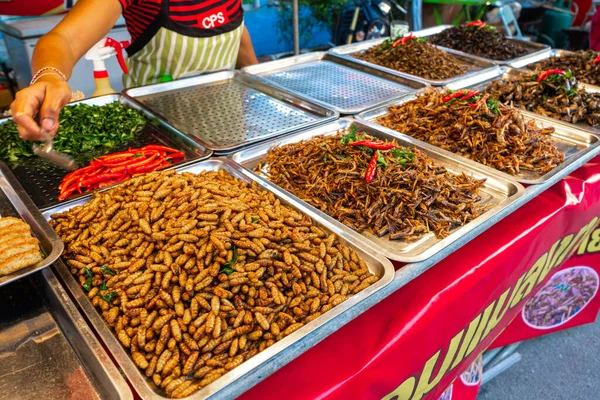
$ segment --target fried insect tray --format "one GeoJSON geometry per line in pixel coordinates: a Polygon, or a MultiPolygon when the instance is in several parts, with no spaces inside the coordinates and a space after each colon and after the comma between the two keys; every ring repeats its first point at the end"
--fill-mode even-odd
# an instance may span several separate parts
{"type": "Polygon", "coordinates": [[[34,274],[0,290],[0,301],[3,306],[0,322],[0,367],[2,371],[2,378],[0,382],[0,398],[13,400],[42,398],[47,399],[84,399],[88,400],[115,399],[129,400],[134,398],[127,384],[57,279],[51,268],[34,274]]]}
{"type": "MultiPolygon", "coordinates": [[[[421,261],[434,255],[479,225],[494,217],[495,214],[524,194],[524,188],[513,180],[505,178],[499,175],[495,171],[466,160],[456,160],[440,152],[432,146],[422,144],[409,138],[389,133],[349,118],[345,118],[321,127],[308,131],[258,145],[235,154],[230,158],[253,171],[257,165],[263,161],[270,148],[276,145],[283,145],[309,139],[316,136],[326,136],[333,135],[341,131],[347,131],[355,126],[358,132],[365,132],[375,137],[385,140],[396,139],[400,145],[420,149],[452,173],[459,174],[464,172],[479,179],[486,178],[486,184],[481,190],[482,204],[489,208],[485,213],[465,226],[453,229],[448,237],[439,240],[432,232],[415,241],[390,240],[385,237],[380,238],[373,234],[367,232],[359,233],[347,227],[340,222],[311,206],[307,206],[312,212],[317,213],[323,218],[340,227],[346,228],[351,234],[350,241],[367,246],[377,253],[397,261],[406,262],[414,262],[421,261]]],[[[268,176],[268,164],[260,173],[264,176],[268,176]]]]}
{"type": "MultiPolygon", "coordinates": [[[[547,58],[549,55],[551,50],[550,46],[544,44],[507,37],[506,40],[512,43],[525,47],[529,52],[522,56],[506,60],[497,60],[479,56],[477,57],[488,59],[500,65],[519,64],[523,65],[538,61],[547,58]]],[[[452,27],[452,25],[440,25],[437,26],[413,32],[415,36],[426,38],[432,36],[452,27]]],[[[470,53],[462,52],[461,53],[470,55],[470,53]]],[[[447,49],[445,46],[440,48],[447,49]]]]}
{"type": "MultiPolygon", "coordinates": [[[[241,394],[239,387],[247,386],[248,382],[244,380],[244,376],[263,364],[270,362],[271,358],[296,342],[306,337],[323,325],[344,312],[361,313],[354,307],[367,297],[372,295],[391,281],[394,275],[394,268],[390,261],[365,249],[360,245],[352,241],[353,237],[347,228],[331,222],[294,197],[231,161],[226,159],[212,159],[176,169],[180,172],[198,173],[205,171],[225,170],[231,175],[246,182],[255,182],[265,190],[271,192],[285,204],[311,217],[314,223],[328,232],[332,232],[339,236],[341,242],[354,250],[367,264],[370,271],[380,277],[379,281],[349,299],[250,359],[209,385],[187,398],[203,399],[232,398],[232,393],[241,394]]],[[[72,276],[68,267],[59,259],[55,265],[71,294],[90,322],[139,395],[144,399],[163,399],[150,380],[145,377],[135,364],[93,306],[77,280],[72,276]]],[[[76,201],[55,207],[44,212],[44,216],[48,221],[53,214],[66,211],[76,206],[82,205],[89,201],[92,196],[87,196],[76,201]]]]}
{"type": "Polygon", "coordinates": [[[231,152],[243,146],[276,136],[292,132],[320,124],[338,117],[336,112],[276,88],[271,87],[240,72],[229,71],[125,90],[126,95],[148,108],[161,117],[163,121],[181,132],[190,136],[203,146],[221,154],[231,152]]]}
{"type": "Polygon", "coordinates": [[[354,114],[428,86],[421,82],[383,72],[369,66],[355,64],[322,52],[318,52],[246,67],[244,71],[253,75],[267,83],[309,98],[335,110],[342,114],[354,114]]]}
{"type": "Polygon", "coordinates": [[[427,83],[434,86],[444,86],[456,81],[469,78],[472,79],[478,79],[481,81],[488,79],[498,74],[498,68],[496,64],[491,61],[446,48],[437,47],[445,52],[452,54],[464,63],[472,66],[471,70],[464,74],[443,80],[433,80],[424,78],[389,68],[359,59],[353,56],[354,53],[363,52],[372,47],[381,45],[387,38],[380,38],[336,47],[328,51],[332,55],[350,61],[357,64],[367,66],[401,77],[427,83]]]}
{"type": "Polygon", "coordinates": [[[4,276],[0,276],[0,286],[2,286],[45,268],[51,264],[59,257],[63,250],[63,243],[55,232],[49,225],[19,184],[5,163],[0,162],[0,215],[3,217],[13,216],[23,219],[31,228],[31,232],[39,241],[41,250],[44,256],[43,260],[36,264],[4,276]]]}
{"type": "MultiPolygon", "coordinates": [[[[543,175],[537,174],[531,171],[523,171],[519,174],[514,176],[501,171],[494,170],[498,174],[502,175],[507,179],[513,179],[521,183],[528,184],[539,184],[545,182],[555,175],[566,176],[569,172],[569,167],[579,158],[596,149],[600,143],[598,138],[590,131],[578,128],[574,125],[564,123],[529,112],[521,111],[526,120],[532,119],[541,126],[546,127],[555,127],[555,132],[551,135],[552,141],[565,156],[565,160],[555,168],[543,175]]],[[[386,132],[396,132],[379,124],[376,119],[381,116],[388,115],[390,107],[401,104],[416,99],[415,95],[360,114],[356,116],[357,120],[361,121],[370,126],[378,127],[386,132]]],[[[467,158],[436,147],[441,152],[454,159],[467,160],[467,158]]],[[[426,143],[411,137],[410,139],[417,143],[425,144],[426,143]]],[[[404,137],[409,138],[410,136],[400,132],[395,133],[404,137]]]]}
{"type": "MultiPolygon", "coordinates": [[[[512,79],[518,79],[523,77],[526,75],[531,73],[531,71],[523,69],[516,69],[508,67],[501,67],[501,74],[499,77],[492,79],[470,86],[468,81],[462,82],[457,82],[456,84],[448,85],[447,89],[455,90],[468,88],[469,89],[476,89],[482,91],[495,80],[503,79],[507,80],[512,79]]],[[[595,127],[585,122],[579,122],[574,124],[554,118],[533,112],[530,112],[561,124],[573,125],[584,130],[589,130],[593,132],[597,135],[600,134],[600,127],[595,127]]],[[[579,86],[586,91],[592,93],[600,93],[600,87],[586,84],[580,82],[579,86]]]]}
{"type": "Polygon", "coordinates": [[[522,60],[510,62],[508,65],[514,68],[521,68],[525,67],[529,69],[534,69],[532,64],[536,63],[543,60],[554,57],[561,57],[567,55],[573,55],[577,53],[575,52],[559,49],[550,49],[550,51],[543,54],[543,57],[541,57],[530,59],[526,58],[522,60]]]}
{"type": "MultiPolygon", "coordinates": [[[[125,150],[130,147],[135,148],[151,144],[159,144],[174,148],[185,153],[186,159],[179,164],[195,160],[207,159],[213,153],[185,136],[165,125],[156,117],[129,100],[119,95],[106,95],[73,103],[69,105],[84,104],[102,106],[117,101],[121,102],[128,107],[136,109],[147,117],[148,122],[136,138],[122,146],[110,151],[111,153],[125,150]]],[[[43,209],[59,204],[58,197],[60,193],[58,187],[68,172],[45,160],[36,157],[25,161],[11,170],[38,208],[43,209]]],[[[77,197],[73,196],[66,201],[77,197]]],[[[5,119],[2,123],[9,119],[5,119]]]]}

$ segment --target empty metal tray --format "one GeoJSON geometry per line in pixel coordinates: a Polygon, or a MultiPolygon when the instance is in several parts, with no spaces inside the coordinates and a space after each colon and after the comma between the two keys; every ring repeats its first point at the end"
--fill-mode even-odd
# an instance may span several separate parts
{"type": "Polygon", "coordinates": [[[261,64],[244,68],[245,72],[253,75],[267,83],[306,97],[335,110],[344,115],[354,114],[423,88],[428,85],[420,81],[413,80],[404,76],[397,76],[366,65],[361,65],[321,52],[316,52],[261,64]]]}
{"type": "Polygon", "coordinates": [[[443,80],[433,80],[402,72],[373,63],[359,59],[353,56],[353,53],[362,52],[372,47],[381,45],[387,38],[381,38],[340,46],[329,50],[330,54],[358,64],[371,67],[394,75],[427,83],[434,86],[443,86],[459,80],[467,78],[485,80],[497,74],[497,66],[494,62],[453,50],[436,46],[441,50],[446,52],[452,54],[464,63],[473,67],[471,70],[464,74],[443,80]]]}
{"type": "MultiPolygon", "coordinates": [[[[502,209],[510,204],[525,193],[524,188],[513,180],[499,175],[496,171],[468,160],[461,159],[457,160],[434,147],[414,140],[405,136],[396,135],[358,121],[348,118],[344,118],[326,125],[304,132],[269,141],[238,152],[231,156],[232,160],[251,170],[255,169],[257,165],[263,161],[270,148],[276,145],[282,145],[299,142],[317,136],[325,136],[334,135],[341,131],[345,131],[355,126],[358,132],[363,132],[383,140],[391,140],[396,139],[400,145],[416,148],[424,152],[452,173],[459,174],[464,172],[473,176],[478,179],[487,178],[486,184],[481,190],[482,199],[480,203],[489,207],[486,212],[466,225],[453,229],[448,237],[441,239],[436,238],[434,234],[430,233],[415,241],[390,240],[367,232],[359,233],[347,227],[335,219],[309,205],[306,207],[314,213],[338,226],[341,231],[344,227],[348,234],[348,239],[362,247],[366,246],[376,253],[400,262],[414,262],[421,261],[432,256],[450,245],[458,239],[466,235],[477,226],[492,220],[494,215],[502,209]]],[[[265,170],[256,172],[268,178],[268,166],[264,166],[265,170]]]]}
{"type": "MultiPolygon", "coordinates": [[[[264,363],[280,352],[285,351],[287,347],[310,334],[324,324],[342,313],[349,312],[360,314],[355,307],[361,301],[375,293],[390,282],[394,275],[394,267],[390,261],[365,249],[362,245],[353,241],[348,229],[323,217],[292,196],[235,163],[227,159],[217,158],[178,168],[178,172],[198,173],[205,171],[225,170],[231,175],[246,182],[255,182],[265,190],[271,192],[285,204],[311,217],[314,223],[337,235],[341,242],[353,249],[367,264],[370,271],[380,277],[379,281],[345,301],[339,306],[334,308],[240,365],[214,382],[187,398],[201,399],[230,398],[226,394],[218,393],[226,388],[228,393],[239,391],[236,387],[245,387],[249,384],[244,379],[245,375],[264,363]]],[[[139,370],[114,334],[104,322],[98,312],[93,306],[79,283],[71,274],[69,268],[59,259],[55,265],[71,294],[103,341],[107,348],[142,399],[165,399],[153,387],[151,381],[139,370]]],[[[53,214],[66,211],[76,206],[82,205],[89,201],[92,196],[87,196],[77,201],[55,207],[44,212],[44,216],[48,221],[53,214]]]]}
{"type": "MultiPolygon", "coordinates": [[[[506,60],[497,60],[481,56],[476,56],[478,57],[488,59],[500,65],[517,64],[521,64],[523,65],[541,60],[547,58],[549,55],[551,50],[550,46],[544,44],[512,38],[506,37],[506,40],[513,43],[521,45],[529,50],[529,53],[522,56],[506,60]]],[[[437,26],[413,32],[415,36],[427,38],[454,26],[450,25],[440,25],[437,26]]],[[[467,52],[461,51],[462,53],[471,54],[467,52]]],[[[442,47],[442,48],[446,49],[446,47],[442,47]]]]}
{"type": "MultiPolygon", "coordinates": [[[[532,172],[522,171],[521,174],[513,176],[505,172],[497,171],[495,172],[509,179],[513,179],[525,184],[539,184],[544,182],[556,175],[562,176],[568,174],[568,166],[584,155],[595,150],[599,146],[600,141],[591,131],[578,128],[574,125],[564,123],[532,113],[522,111],[523,116],[527,119],[532,119],[542,126],[551,126],[555,128],[555,132],[552,135],[552,141],[565,156],[564,162],[552,170],[541,176],[532,172]]],[[[384,132],[393,133],[394,131],[379,124],[376,120],[377,118],[388,114],[390,107],[401,104],[415,99],[417,95],[413,95],[396,102],[362,113],[356,116],[357,120],[361,121],[370,126],[381,128],[384,132]]],[[[436,147],[441,152],[454,159],[468,160],[467,158],[436,147]]],[[[410,137],[410,136],[400,132],[395,132],[404,137],[410,137]]],[[[411,138],[415,143],[426,143],[416,139],[411,138]]]]}
{"type": "MultiPolygon", "coordinates": [[[[110,153],[124,150],[130,147],[134,148],[152,144],[164,145],[185,152],[186,159],[178,164],[185,164],[194,160],[202,160],[211,156],[212,152],[184,135],[164,124],[155,116],[135,103],[120,95],[112,94],[70,103],[69,106],[80,104],[100,106],[118,101],[126,106],[137,110],[147,118],[148,122],[134,140],[127,143],[123,146],[114,149],[110,153]]],[[[43,209],[60,203],[58,199],[59,191],[58,187],[68,172],[45,160],[36,157],[25,161],[10,169],[38,208],[43,209]]],[[[65,201],[69,201],[79,196],[75,195],[65,201]]],[[[0,124],[9,120],[9,119],[0,120],[0,124]]]]}
{"type": "Polygon", "coordinates": [[[125,90],[124,94],[138,102],[160,116],[164,122],[181,132],[188,135],[203,146],[221,154],[229,153],[244,146],[272,137],[293,132],[338,118],[337,112],[276,88],[269,86],[242,73],[234,71],[222,72],[125,90]]]}
{"type": "Polygon", "coordinates": [[[16,271],[8,275],[0,276],[0,286],[2,286],[45,268],[54,262],[61,254],[63,250],[63,243],[55,232],[49,225],[12,174],[6,164],[0,162],[0,215],[3,217],[11,216],[20,218],[30,225],[32,234],[39,240],[40,248],[43,254],[44,259],[35,265],[16,271]]]}

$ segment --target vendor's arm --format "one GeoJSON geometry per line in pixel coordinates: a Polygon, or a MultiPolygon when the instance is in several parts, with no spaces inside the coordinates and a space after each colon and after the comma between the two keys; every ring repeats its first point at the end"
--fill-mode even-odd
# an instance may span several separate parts
{"type": "Polygon", "coordinates": [[[246,27],[244,29],[241,39],[236,66],[237,68],[241,68],[257,64],[258,62],[252,43],[250,35],[246,27]]]}
{"type": "MultiPolygon", "coordinates": [[[[76,63],[90,48],[109,32],[114,25],[122,11],[119,0],[79,0],[73,8],[57,26],[39,40],[34,50],[32,61],[32,74],[45,67],[52,67],[57,69],[69,78],[76,63]]],[[[49,70],[43,72],[43,76],[33,85],[17,93],[16,98],[11,107],[13,117],[18,126],[19,133],[24,139],[33,140],[40,140],[40,127],[33,119],[39,110],[41,126],[53,136],[58,128],[58,115],[60,111],[69,101],[71,97],[71,89],[58,73],[49,70]]]]}

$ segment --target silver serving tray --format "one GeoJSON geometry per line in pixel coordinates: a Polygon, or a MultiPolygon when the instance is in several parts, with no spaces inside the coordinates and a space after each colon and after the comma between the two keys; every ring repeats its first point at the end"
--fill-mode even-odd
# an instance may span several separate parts
{"type": "MultiPolygon", "coordinates": [[[[181,151],[185,154],[186,159],[167,169],[187,164],[195,161],[207,159],[212,155],[212,151],[165,124],[155,115],[146,109],[121,95],[111,94],[70,103],[68,106],[83,104],[98,106],[103,106],[115,102],[119,102],[129,108],[135,109],[147,118],[148,122],[138,137],[131,142],[132,147],[150,144],[166,145],[181,151]]],[[[38,208],[43,209],[54,206],[63,202],[57,200],[59,192],[58,187],[68,172],[62,169],[47,164],[42,168],[37,164],[38,160],[32,158],[11,169],[12,173],[24,188],[26,192],[38,208]]],[[[0,119],[1,124],[6,122],[12,118],[0,119]]],[[[74,194],[67,201],[80,197],[74,194]]]]}
{"type": "MultiPolygon", "coordinates": [[[[247,182],[255,182],[264,189],[276,195],[282,202],[311,217],[316,224],[339,236],[340,241],[356,251],[359,256],[366,262],[371,272],[380,277],[379,281],[350,298],[345,302],[326,313],[247,361],[214,382],[187,398],[208,398],[213,399],[227,397],[222,391],[235,391],[236,386],[245,387],[249,384],[243,378],[255,369],[269,363],[272,358],[290,346],[314,332],[320,327],[343,313],[350,312],[360,314],[368,308],[357,311],[356,306],[362,301],[372,295],[392,281],[394,276],[394,267],[390,261],[365,249],[349,240],[349,230],[322,217],[297,199],[231,161],[223,158],[215,158],[177,169],[178,172],[200,173],[202,171],[224,170],[233,176],[247,182]]],[[[67,266],[59,259],[55,265],[71,294],[103,341],[111,354],[115,359],[134,388],[143,399],[161,399],[165,398],[154,390],[153,385],[149,379],[145,377],[94,308],[78,281],[72,276],[67,266]]],[[[53,214],[66,211],[76,206],[82,205],[91,200],[91,195],[79,200],[44,211],[44,217],[49,221],[53,214]]],[[[282,367],[284,363],[277,366],[282,367]]]]}
{"type": "Polygon", "coordinates": [[[539,61],[554,57],[560,57],[566,55],[570,55],[575,54],[575,52],[559,49],[549,49],[551,50],[543,55],[545,56],[534,59],[525,59],[509,63],[509,66],[515,68],[524,68],[522,67],[532,68],[532,64],[539,62],[539,61]]]}
{"type": "Polygon", "coordinates": [[[31,226],[31,234],[39,240],[40,247],[45,258],[36,264],[14,272],[8,275],[0,276],[0,286],[2,286],[45,268],[53,263],[61,254],[64,247],[62,242],[56,233],[49,225],[33,203],[26,194],[21,186],[12,174],[6,164],[0,161],[0,214],[5,217],[8,216],[20,217],[31,226]]]}
{"type": "Polygon", "coordinates": [[[482,81],[498,74],[498,67],[494,62],[481,58],[457,51],[436,46],[440,49],[448,53],[452,54],[465,63],[474,67],[470,72],[443,80],[432,80],[402,72],[359,59],[352,56],[353,53],[364,51],[372,47],[377,46],[384,42],[387,38],[380,38],[347,45],[340,46],[329,50],[329,53],[337,57],[362,65],[368,66],[394,75],[427,83],[433,86],[443,86],[464,79],[478,79],[482,81]]]}
{"type": "MultiPolygon", "coordinates": [[[[566,175],[567,167],[588,153],[593,152],[595,148],[599,146],[600,141],[591,131],[582,129],[570,124],[563,123],[558,121],[525,111],[521,111],[525,119],[531,119],[536,121],[540,126],[551,126],[555,128],[555,132],[551,135],[552,141],[565,156],[564,162],[542,176],[530,172],[522,171],[522,173],[514,176],[504,172],[495,170],[497,174],[504,176],[507,179],[512,179],[524,184],[539,184],[544,182],[556,175],[566,175]]],[[[372,110],[367,111],[356,116],[357,120],[361,121],[370,126],[380,128],[385,132],[397,134],[407,138],[411,136],[383,127],[375,121],[379,116],[388,115],[390,106],[400,105],[415,99],[417,95],[411,95],[400,100],[372,110]]],[[[436,147],[439,151],[454,159],[469,160],[467,158],[436,147]]],[[[425,142],[411,138],[415,142],[421,144],[425,144],[425,142]]]]}
{"type": "MultiPolygon", "coordinates": [[[[527,54],[516,58],[505,60],[497,60],[480,56],[476,56],[478,57],[490,60],[500,65],[519,64],[523,65],[538,61],[543,59],[548,58],[551,50],[550,46],[544,44],[512,38],[506,37],[506,40],[527,48],[531,52],[527,54]]],[[[440,25],[433,27],[413,32],[415,36],[427,38],[454,26],[451,25],[440,25]]],[[[462,53],[471,55],[471,53],[460,51],[458,52],[462,53]]],[[[441,46],[441,48],[446,49],[448,48],[441,46]]]]}
{"type": "Polygon", "coordinates": [[[247,67],[242,70],[266,83],[311,99],[313,101],[335,110],[341,114],[348,115],[357,113],[423,88],[428,84],[402,76],[385,72],[367,65],[359,64],[322,52],[315,52],[247,67]]]}
{"type": "Polygon", "coordinates": [[[124,90],[124,95],[158,115],[164,123],[190,137],[199,144],[220,154],[226,154],[245,146],[269,138],[311,127],[338,118],[337,112],[293,94],[268,85],[244,73],[235,71],[226,71],[124,90]]]}
{"type": "MultiPolygon", "coordinates": [[[[524,76],[532,73],[532,71],[524,69],[516,69],[504,66],[506,67],[501,67],[501,75],[496,78],[481,82],[475,85],[469,85],[468,82],[457,82],[456,84],[448,85],[448,89],[454,90],[463,89],[477,89],[482,91],[495,80],[502,79],[518,79],[524,76]]],[[[597,135],[600,134],[600,127],[595,127],[590,125],[585,122],[579,122],[575,124],[541,114],[533,113],[535,114],[559,123],[577,126],[579,128],[583,130],[589,130],[593,132],[597,135]]],[[[578,87],[590,93],[600,93],[600,87],[583,83],[579,83],[578,87]]]]}
{"type": "MultiPolygon", "coordinates": [[[[400,145],[414,147],[424,152],[452,173],[459,174],[464,172],[478,179],[487,178],[485,187],[481,189],[481,203],[489,207],[487,211],[479,217],[464,226],[453,229],[448,237],[439,240],[432,232],[416,241],[392,241],[367,232],[359,233],[347,227],[340,222],[315,208],[310,205],[306,206],[314,213],[338,226],[339,231],[346,227],[349,241],[367,246],[375,252],[393,260],[407,263],[421,261],[430,257],[441,251],[478,226],[493,218],[495,214],[502,210],[524,194],[526,190],[513,180],[500,175],[496,171],[468,160],[461,159],[457,160],[441,152],[435,147],[418,142],[411,138],[384,131],[376,127],[348,118],[344,118],[321,127],[275,140],[269,141],[238,152],[231,156],[232,160],[251,170],[263,161],[270,148],[276,145],[282,145],[299,142],[317,136],[329,136],[349,129],[354,125],[359,132],[365,132],[375,137],[385,140],[396,139],[400,145]]],[[[261,173],[266,176],[269,172],[265,170],[261,173]]]]}

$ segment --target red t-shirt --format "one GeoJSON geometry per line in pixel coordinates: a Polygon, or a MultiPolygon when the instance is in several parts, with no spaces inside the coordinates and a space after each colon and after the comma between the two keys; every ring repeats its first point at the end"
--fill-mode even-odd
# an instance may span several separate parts
{"type": "Polygon", "coordinates": [[[145,46],[161,27],[169,29],[186,36],[197,37],[209,37],[222,34],[233,30],[239,27],[243,20],[242,0],[119,0],[122,6],[127,28],[132,37],[132,44],[127,50],[130,56],[145,46]]]}

